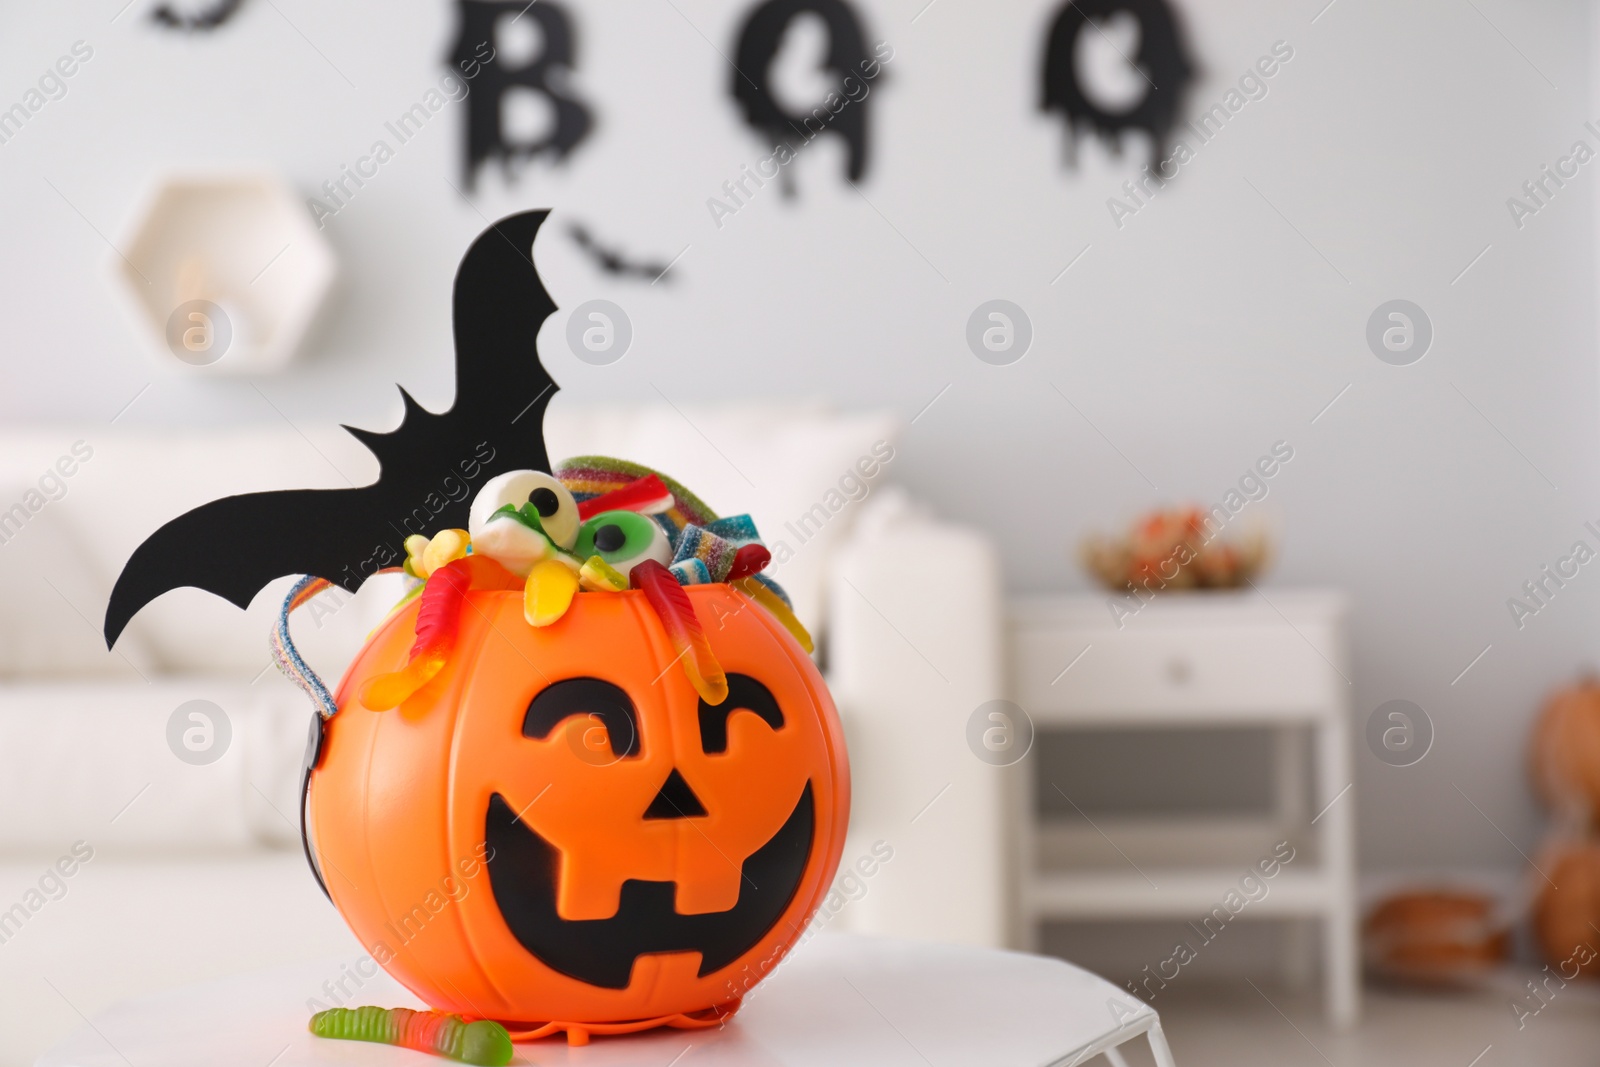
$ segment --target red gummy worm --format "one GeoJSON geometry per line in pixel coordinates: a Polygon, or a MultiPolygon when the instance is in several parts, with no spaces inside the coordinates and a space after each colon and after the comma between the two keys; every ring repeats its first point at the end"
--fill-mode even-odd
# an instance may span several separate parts
{"type": "Polygon", "coordinates": [[[459,630],[460,611],[471,582],[471,575],[464,560],[458,559],[447,564],[431,574],[421,595],[421,601],[415,623],[415,640],[409,658],[414,659],[425,653],[448,653],[454,644],[459,630]]]}
{"type": "Polygon", "coordinates": [[[634,588],[642,590],[654,609],[670,642],[682,661],[691,683],[699,695],[712,705],[720,705],[728,696],[728,687],[725,674],[708,642],[688,596],[671,571],[655,560],[646,559],[635,565],[630,572],[630,581],[634,588]]]}

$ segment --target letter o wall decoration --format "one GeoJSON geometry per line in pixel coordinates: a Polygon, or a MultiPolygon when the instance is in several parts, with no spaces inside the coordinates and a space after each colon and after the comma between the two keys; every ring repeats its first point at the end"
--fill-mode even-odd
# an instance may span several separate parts
{"type": "Polygon", "coordinates": [[[861,21],[847,0],[767,0],[753,9],[738,33],[731,91],[743,109],[747,122],[758,131],[796,150],[824,131],[842,136],[849,147],[847,178],[854,183],[864,175],[867,161],[866,98],[850,102],[833,113],[820,100],[811,112],[803,114],[789,114],[773,95],[769,72],[792,20],[808,12],[821,18],[828,28],[829,40],[825,68],[840,80],[839,94],[844,97],[843,79],[853,74],[859,77],[869,56],[861,21]]]}
{"type": "Polygon", "coordinates": [[[1155,166],[1166,153],[1169,135],[1177,120],[1184,95],[1195,72],[1186,51],[1176,13],[1165,0],[1068,0],[1049,28],[1044,59],[1041,110],[1061,110],[1068,126],[1068,163],[1072,163],[1079,124],[1116,150],[1125,129],[1142,129],[1151,136],[1150,165],[1155,166]],[[1120,12],[1133,15],[1139,27],[1139,46],[1132,60],[1152,87],[1132,108],[1118,112],[1104,110],[1085,93],[1076,58],[1076,43],[1081,32],[1099,32],[1098,25],[1120,12]]]}

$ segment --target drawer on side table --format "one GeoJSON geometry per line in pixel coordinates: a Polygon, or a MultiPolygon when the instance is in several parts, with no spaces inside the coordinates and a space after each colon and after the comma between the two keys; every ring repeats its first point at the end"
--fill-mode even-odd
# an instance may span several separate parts
{"type": "Polygon", "coordinates": [[[1112,630],[1018,627],[1011,634],[1012,695],[1031,715],[1047,721],[1053,718],[1078,719],[1082,713],[1114,713],[1125,720],[1158,713],[1165,719],[1175,712],[1225,710],[1247,720],[1264,714],[1281,720],[1285,712],[1302,711],[1308,718],[1327,706],[1330,683],[1342,683],[1329,660],[1311,643],[1319,635],[1303,634],[1290,626],[1263,624],[1194,629],[1158,628],[1112,630]]]}

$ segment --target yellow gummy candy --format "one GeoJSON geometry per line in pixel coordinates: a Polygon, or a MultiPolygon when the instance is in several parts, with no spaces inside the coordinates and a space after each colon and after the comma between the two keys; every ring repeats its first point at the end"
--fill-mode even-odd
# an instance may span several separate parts
{"type": "Polygon", "coordinates": [[[527,578],[524,590],[524,615],[527,622],[536,627],[548,626],[562,618],[568,609],[579,586],[578,576],[564,563],[556,559],[547,559],[534,565],[527,578]]]}
{"type": "Polygon", "coordinates": [[[598,555],[593,555],[583,564],[579,573],[580,587],[585,590],[593,592],[600,591],[620,592],[629,589],[629,579],[607,563],[598,555]]]}
{"type": "Polygon", "coordinates": [[[470,540],[468,531],[460,529],[447,529],[439,532],[425,546],[421,554],[425,577],[446,564],[466,555],[470,540]]]}
{"type": "Polygon", "coordinates": [[[425,535],[414,534],[407,537],[403,543],[407,556],[405,570],[414,577],[426,579],[427,575],[423,563],[423,555],[429,544],[429,540],[425,535]]]}

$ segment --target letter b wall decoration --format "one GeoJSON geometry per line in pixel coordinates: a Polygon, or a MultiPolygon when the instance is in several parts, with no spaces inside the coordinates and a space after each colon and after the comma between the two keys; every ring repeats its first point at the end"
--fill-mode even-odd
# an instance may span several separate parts
{"type": "Polygon", "coordinates": [[[571,19],[565,8],[552,0],[529,4],[522,0],[458,0],[461,27],[451,59],[461,71],[477,68],[467,99],[466,155],[463,178],[468,189],[472,189],[480,164],[497,157],[510,178],[516,165],[548,152],[561,161],[585,138],[593,124],[590,109],[560,87],[561,75],[551,84],[552,73],[572,68],[575,49],[571,19]],[[540,141],[508,142],[504,133],[503,116],[507,93],[521,87],[546,96],[556,117],[551,131],[540,141]],[[485,45],[493,46],[501,19],[530,19],[539,28],[542,44],[541,51],[522,67],[509,67],[501,49],[488,50],[490,58],[484,59],[485,45]]]}
{"type": "Polygon", "coordinates": [[[796,151],[825,131],[840,135],[849,146],[847,177],[853,183],[864,175],[867,159],[867,97],[853,98],[847,92],[846,78],[862,82],[870,60],[860,19],[846,0],[767,0],[753,9],[738,34],[732,81],[733,95],[743,109],[747,122],[759,132],[796,151]],[[838,79],[838,87],[808,112],[796,115],[786,111],[773,94],[770,71],[790,24],[805,12],[819,16],[827,26],[829,41],[824,67],[838,79]]]}

